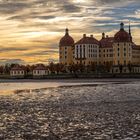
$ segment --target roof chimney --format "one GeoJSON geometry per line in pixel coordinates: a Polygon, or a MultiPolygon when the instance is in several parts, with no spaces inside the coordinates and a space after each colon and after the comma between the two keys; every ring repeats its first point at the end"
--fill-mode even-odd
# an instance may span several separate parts
{"type": "Polygon", "coordinates": [[[83,34],[84,39],[86,36],[86,34],[83,34]]]}
{"type": "Polygon", "coordinates": [[[110,36],[106,35],[106,39],[107,38],[110,36]]]}
{"type": "Polygon", "coordinates": [[[91,38],[93,38],[93,35],[90,35],[91,38]]]}

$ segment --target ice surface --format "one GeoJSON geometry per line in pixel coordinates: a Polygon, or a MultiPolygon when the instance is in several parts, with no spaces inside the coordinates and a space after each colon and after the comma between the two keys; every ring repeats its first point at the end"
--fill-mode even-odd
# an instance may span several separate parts
{"type": "Polygon", "coordinates": [[[140,140],[140,81],[124,82],[105,82],[70,82],[66,84],[62,82],[57,82],[52,86],[48,86],[49,84],[45,82],[41,83],[1,83],[1,93],[6,89],[14,94],[2,94],[0,97],[0,139],[40,139],[55,140],[59,139],[64,140],[116,140],[126,140],[130,139],[135,140],[140,140]]]}

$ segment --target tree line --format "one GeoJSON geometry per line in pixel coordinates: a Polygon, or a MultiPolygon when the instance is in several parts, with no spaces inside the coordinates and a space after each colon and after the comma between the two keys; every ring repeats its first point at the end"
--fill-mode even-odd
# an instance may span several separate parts
{"type": "MultiPolygon", "coordinates": [[[[109,62],[105,64],[96,65],[96,63],[92,63],[86,66],[85,65],[81,63],[82,64],[72,64],[68,66],[66,66],[60,63],[55,63],[51,62],[47,65],[42,64],[24,65],[15,64],[13,63],[14,64],[9,64],[1,65],[0,68],[0,74],[8,74],[6,75],[10,74],[10,70],[15,66],[18,65],[22,67],[26,72],[27,73],[31,73],[37,66],[38,65],[42,65],[46,67],[50,72],[52,74],[69,73],[75,73],[73,74],[80,73],[87,73],[96,72],[105,73],[110,72],[110,71],[112,67],[112,63],[109,63],[109,62]]],[[[130,64],[127,66],[130,71],[132,70],[132,65],[130,64]]],[[[119,67],[121,72],[122,71],[122,67],[124,66],[120,65],[119,67]]]]}

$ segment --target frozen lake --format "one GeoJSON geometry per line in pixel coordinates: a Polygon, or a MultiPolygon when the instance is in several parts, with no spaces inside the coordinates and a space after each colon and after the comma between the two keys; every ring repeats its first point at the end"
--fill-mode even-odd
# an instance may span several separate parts
{"type": "Polygon", "coordinates": [[[11,81],[1,81],[0,86],[0,139],[38,139],[51,140],[51,139],[58,140],[56,139],[65,140],[86,140],[84,139],[93,140],[129,140],[136,140],[140,139],[140,81],[135,79],[117,79],[113,80],[107,79],[100,80],[79,80],[37,81],[19,81],[15,82],[11,81]]]}
{"type": "Polygon", "coordinates": [[[135,83],[140,82],[140,80],[138,79],[92,79],[94,80],[88,79],[84,79],[86,80],[81,79],[77,80],[78,79],[73,80],[69,79],[71,80],[0,80],[0,95],[10,94],[14,93],[14,91],[18,90],[35,89],[49,88],[53,87],[68,86],[85,85],[95,85],[103,84],[120,83],[135,83]]]}

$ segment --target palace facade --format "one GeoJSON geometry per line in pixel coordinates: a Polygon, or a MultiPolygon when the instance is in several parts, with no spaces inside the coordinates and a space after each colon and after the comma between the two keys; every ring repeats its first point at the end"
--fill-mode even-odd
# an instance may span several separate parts
{"type": "MultiPolygon", "coordinates": [[[[87,66],[94,63],[94,64],[99,65],[108,65],[108,64],[115,68],[120,65],[126,67],[124,66],[132,65],[138,68],[138,72],[140,72],[140,45],[136,45],[133,41],[133,37],[132,39],[130,24],[129,27],[129,32],[125,31],[124,27],[124,23],[120,23],[120,30],[113,36],[115,37],[110,37],[102,33],[102,37],[101,40],[97,40],[97,39],[93,37],[93,35],[88,36],[87,37],[85,33],[82,38],[79,41],[75,42],[73,38],[69,35],[69,31],[70,30],[66,29],[64,37],[62,37],[59,43],[59,62],[65,65],[68,66],[72,64],[82,64],[86,66],[87,66]]],[[[118,71],[117,69],[116,72],[118,71]]]]}

